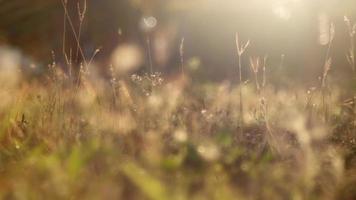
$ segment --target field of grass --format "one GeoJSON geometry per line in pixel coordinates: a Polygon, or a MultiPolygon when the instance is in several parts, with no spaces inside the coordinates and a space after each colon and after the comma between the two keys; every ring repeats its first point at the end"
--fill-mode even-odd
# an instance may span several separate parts
{"type": "MultiPolygon", "coordinates": [[[[194,69],[203,68],[198,62],[186,62],[184,58],[184,39],[180,45],[181,68],[176,76],[169,78],[149,67],[147,72],[123,73],[116,66],[107,67],[105,76],[99,74],[91,64],[96,59],[84,60],[77,69],[67,57],[67,65],[58,65],[55,56],[45,72],[35,78],[6,66],[0,66],[0,199],[95,199],[162,200],[209,199],[224,200],[247,199],[289,199],[293,200],[312,199],[356,199],[356,82],[355,75],[350,75],[348,79],[333,76],[328,72],[334,67],[329,54],[335,29],[331,24],[325,62],[321,69],[322,73],[315,87],[307,88],[303,82],[289,81],[282,69],[287,66],[269,66],[268,57],[260,58],[247,55],[245,51],[249,46],[249,42],[242,42],[236,34],[236,82],[226,82],[201,81],[194,69]],[[248,77],[243,77],[241,71],[250,71],[248,77]],[[251,59],[248,66],[241,61],[251,59]]],[[[354,47],[355,26],[345,18],[350,31],[351,47],[347,56],[350,66],[350,72],[355,70],[354,47]]],[[[37,71],[35,65],[21,71],[37,71]]],[[[79,47],[77,55],[82,56],[79,47]]],[[[11,61],[1,63],[11,65],[11,61]]]]}
{"type": "Polygon", "coordinates": [[[335,85],[330,88],[331,93],[324,94],[322,88],[303,89],[298,87],[278,89],[269,84],[262,84],[257,88],[255,83],[245,83],[241,87],[227,83],[200,83],[186,76],[167,81],[159,73],[116,77],[113,68],[110,79],[93,78],[91,73],[84,67],[76,78],[65,75],[54,62],[41,80],[25,80],[16,73],[3,73],[1,85],[0,192],[2,199],[277,199],[354,199],[356,179],[356,136],[355,107],[353,101],[343,103],[338,96],[344,91],[335,85]]]}

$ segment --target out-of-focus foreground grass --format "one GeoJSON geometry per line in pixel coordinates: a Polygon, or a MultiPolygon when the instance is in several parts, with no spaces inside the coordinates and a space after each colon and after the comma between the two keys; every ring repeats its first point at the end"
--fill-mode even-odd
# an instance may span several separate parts
{"type": "MultiPolygon", "coordinates": [[[[219,84],[195,82],[187,70],[185,75],[173,80],[166,80],[158,73],[127,76],[117,75],[112,68],[109,79],[95,77],[95,73],[84,65],[76,76],[65,73],[54,63],[49,66],[46,76],[37,80],[27,80],[11,68],[2,68],[0,89],[0,199],[7,199],[220,199],[354,199],[356,194],[354,190],[356,182],[355,172],[356,136],[355,107],[353,101],[343,102],[340,96],[346,88],[340,88],[330,80],[327,92],[318,87],[307,90],[297,86],[277,88],[270,84],[262,84],[257,91],[254,81],[242,85],[243,99],[238,85],[226,83],[219,84]],[[243,112],[239,109],[241,98],[243,102],[243,112]]],[[[259,61],[251,60],[253,72],[258,72],[259,61]]]]}

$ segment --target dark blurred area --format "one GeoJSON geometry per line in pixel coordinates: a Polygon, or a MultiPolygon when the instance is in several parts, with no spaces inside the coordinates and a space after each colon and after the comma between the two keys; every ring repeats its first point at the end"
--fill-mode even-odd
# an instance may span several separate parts
{"type": "MultiPolygon", "coordinates": [[[[334,23],[336,31],[335,38],[332,47],[333,66],[341,74],[347,74],[351,71],[346,59],[346,54],[350,45],[347,29],[344,20],[344,15],[348,16],[351,21],[355,21],[356,5],[355,0],[253,0],[249,1],[241,0],[88,0],[86,17],[83,24],[80,42],[86,58],[90,58],[96,48],[102,48],[97,57],[97,61],[104,64],[110,64],[112,52],[121,44],[134,44],[140,46],[145,57],[149,48],[152,52],[154,66],[156,70],[173,73],[178,70],[180,63],[179,48],[181,40],[184,36],[184,58],[186,63],[197,61],[202,64],[199,70],[200,75],[211,80],[234,79],[236,75],[236,57],[235,34],[239,33],[243,41],[250,40],[251,44],[245,55],[244,64],[248,64],[248,56],[262,56],[269,54],[268,66],[280,66],[281,55],[285,55],[284,64],[292,78],[314,78],[321,72],[325,57],[327,45],[323,39],[325,31],[325,24],[334,23]],[[141,24],[150,17],[157,21],[148,32],[141,24]],[[150,39],[150,47],[147,46],[147,39],[150,39]]],[[[63,61],[63,35],[64,13],[61,0],[0,0],[0,43],[17,47],[38,62],[50,62],[52,49],[63,61]]],[[[68,10],[76,32],[79,27],[77,3],[83,8],[84,0],[68,0],[68,10]]],[[[76,47],[76,42],[67,20],[66,39],[66,52],[75,51],[76,47]]],[[[148,62],[146,58],[140,67],[147,67],[148,62]]]]}

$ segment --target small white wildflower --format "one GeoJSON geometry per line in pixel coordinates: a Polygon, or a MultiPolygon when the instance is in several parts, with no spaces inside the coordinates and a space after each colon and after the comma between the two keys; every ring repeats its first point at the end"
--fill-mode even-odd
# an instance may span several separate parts
{"type": "Polygon", "coordinates": [[[140,24],[140,27],[143,31],[148,32],[154,29],[157,25],[157,23],[158,23],[156,18],[152,16],[145,16],[147,17],[142,17],[140,24]]]}

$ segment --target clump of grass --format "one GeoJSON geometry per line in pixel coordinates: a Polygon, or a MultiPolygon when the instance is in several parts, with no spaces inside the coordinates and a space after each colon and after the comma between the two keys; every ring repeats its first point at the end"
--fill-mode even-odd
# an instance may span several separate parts
{"type": "MultiPolygon", "coordinates": [[[[118,81],[114,69],[110,73],[110,80],[99,81],[89,79],[83,64],[79,87],[67,87],[65,82],[69,81],[65,74],[58,72],[60,68],[54,61],[49,71],[50,78],[46,84],[27,83],[24,79],[22,86],[11,90],[20,100],[1,112],[2,125],[0,142],[1,168],[0,183],[5,186],[0,189],[3,198],[15,198],[20,195],[36,198],[68,198],[83,199],[91,197],[99,198],[134,199],[166,199],[168,194],[170,199],[221,199],[221,194],[226,199],[257,197],[268,199],[302,197],[306,199],[316,196],[322,198],[335,192],[327,186],[332,183],[334,189],[339,182],[339,177],[342,173],[341,158],[324,136],[318,136],[325,130],[305,128],[303,111],[305,100],[291,100],[291,91],[284,91],[286,96],[281,96],[265,85],[259,94],[247,84],[244,95],[246,117],[256,107],[260,108],[262,123],[258,121],[246,121],[244,134],[239,136],[242,140],[234,141],[235,135],[234,116],[240,116],[239,110],[230,108],[239,107],[239,102],[233,97],[240,96],[239,87],[228,91],[227,86],[214,85],[207,87],[198,83],[184,89],[174,81],[168,80],[162,81],[162,76],[140,75],[132,75],[131,80],[122,75],[118,81]],[[230,109],[230,114],[225,113],[230,109]]],[[[257,73],[263,66],[261,62],[253,67],[257,73]]],[[[298,92],[299,96],[306,92],[298,92]]]]}

